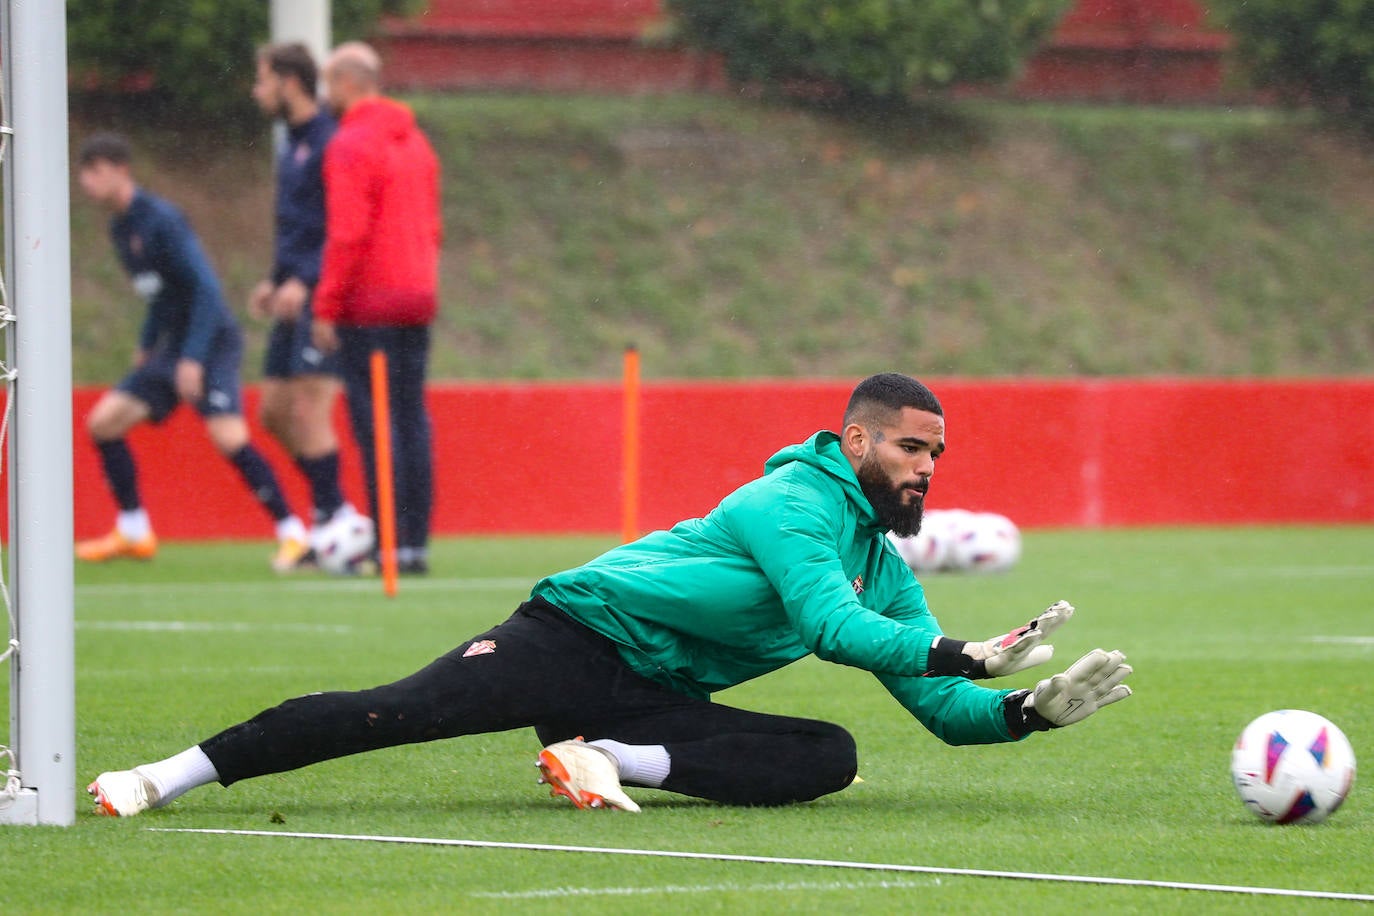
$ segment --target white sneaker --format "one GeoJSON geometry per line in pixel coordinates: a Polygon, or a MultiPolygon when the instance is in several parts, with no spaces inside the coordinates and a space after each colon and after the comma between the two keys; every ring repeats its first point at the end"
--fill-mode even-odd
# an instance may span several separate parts
{"type": "Polygon", "coordinates": [[[538,783],[550,785],[550,796],[566,796],[579,809],[608,807],[638,813],[640,807],[625,794],[620,784],[617,764],[609,753],[578,738],[570,741],[559,742],[542,749],[535,764],[542,773],[538,783]]]}
{"type": "Polygon", "coordinates": [[[87,786],[87,792],[95,798],[97,812],[116,817],[129,817],[158,806],[160,800],[158,791],[151,781],[137,767],[132,770],[104,772],[87,786]]]}

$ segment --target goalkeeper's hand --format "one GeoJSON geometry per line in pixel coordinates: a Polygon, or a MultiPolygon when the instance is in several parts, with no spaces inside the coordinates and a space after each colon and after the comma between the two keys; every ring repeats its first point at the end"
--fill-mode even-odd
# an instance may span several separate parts
{"type": "Polygon", "coordinates": [[[994,678],[1014,673],[1049,660],[1053,653],[1053,647],[1042,642],[1046,638],[1071,617],[1075,609],[1070,603],[1060,600],[1028,623],[1000,636],[981,642],[963,642],[942,636],[935,639],[930,648],[926,674],[930,676],[960,676],[972,679],[994,678]]]}
{"type": "Polygon", "coordinates": [[[1020,738],[1032,731],[1042,731],[1077,723],[1105,706],[1131,696],[1132,690],[1121,681],[1134,670],[1124,662],[1125,654],[1115,650],[1108,652],[1098,648],[1083,656],[1064,672],[1040,681],[1033,690],[1022,690],[1007,695],[1004,700],[1004,713],[1008,727],[1014,737],[1020,738]]]}

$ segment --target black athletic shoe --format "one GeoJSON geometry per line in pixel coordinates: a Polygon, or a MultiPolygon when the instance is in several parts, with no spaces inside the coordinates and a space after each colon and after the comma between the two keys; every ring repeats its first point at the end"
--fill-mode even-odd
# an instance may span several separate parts
{"type": "Polygon", "coordinates": [[[423,558],[412,558],[407,560],[398,562],[397,567],[398,573],[402,575],[416,575],[421,576],[428,575],[429,569],[427,559],[423,558]]]}

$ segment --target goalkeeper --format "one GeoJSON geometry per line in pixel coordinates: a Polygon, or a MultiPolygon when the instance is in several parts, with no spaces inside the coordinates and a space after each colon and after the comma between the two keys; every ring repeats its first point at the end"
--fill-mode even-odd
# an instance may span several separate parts
{"type": "Polygon", "coordinates": [[[769,459],[764,476],[737,489],[708,514],[611,550],[581,567],[548,576],[506,622],[460,645],[409,677],[368,690],[317,693],[288,700],[167,759],[126,770],[102,773],[88,788],[101,812],[127,816],[165,804],[192,788],[276,773],[371,749],[532,726],[544,747],[536,759],[544,781],[579,808],[639,810],[624,786],[652,787],[734,805],[776,805],[810,800],[845,788],[856,776],[856,746],[848,732],[836,724],[737,709],[711,702],[710,695],[809,655],[867,670],[928,730],[953,745],[1005,742],[1076,722],[1130,694],[1123,654],[1097,649],[1029,690],[990,689],[976,682],[1015,673],[1050,658],[1048,638],[1074,611],[1060,601],[1025,625],[993,639],[962,641],[943,636],[919,584],[883,533],[915,534],[936,460],[946,448],[943,409],[929,389],[909,376],[886,373],[867,378],[853,391],[839,434],[823,431],[769,459]]]}

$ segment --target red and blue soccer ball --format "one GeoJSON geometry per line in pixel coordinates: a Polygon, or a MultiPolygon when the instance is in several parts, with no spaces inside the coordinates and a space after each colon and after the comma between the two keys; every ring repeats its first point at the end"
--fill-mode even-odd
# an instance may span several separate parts
{"type": "Polygon", "coordinates": [[[1246,726],[1234,745],[1231,762],[1233,783],[1245,806],[1262,819],[1278,824],[1319,823],[1335,812],[1346,798],[1354,782],[1356,763],[1352,747],[1342,731],[1323,716],[1304,710],[1280,710],[1262,715],[1246,726]]]}

